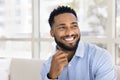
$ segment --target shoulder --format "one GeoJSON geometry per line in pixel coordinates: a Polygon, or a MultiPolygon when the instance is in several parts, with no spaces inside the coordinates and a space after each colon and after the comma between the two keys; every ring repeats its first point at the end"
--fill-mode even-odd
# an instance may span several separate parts
{"type": "Polygon", "coordinates": [[[79,42],[79,43],[78,47],[76,51],[76,55],[78,55],[82,57],[90,59],[91,58],[96,58],[102,56],[108,56],[109,54],[110,53],[106,50],[94,44],[82,42],[79,42]]]}
{"type": "Polygon", "coordinates": [[[92,62],[94,66],[95,68],[95,66],[99,68],[102,66],[106,66],[104,67],[108,66],[112,66],[113,64],[112,57],[110,53],[110,52],[105,49],[98,46],[94,44],[84,43],[86,44],[88,49],[87,54],[88,55],[89,55],[91,61],[92,59],[92,62]]]}
{"type": "Polygon", "coordinates": [[[79,43],[83,45],[84,49],[84,55],[88,55],[88,57],[94,59],[92,60],[97,60],[98,62],[98,60],[102,61],[100,60],[105,59],[111,58],[111,56],[109,52],[105,49],[98,46],[94,44],[82,42],[83,43],[79,43]],[[101,59],[101,58],[102,58],[103,59],[101,59]]]}
{"type": "Polygon", "coordinates": [[[105,55],[107,53],[108,55],[109,52],[105,49],[101,47],[97,46],[99,45],[88,43],[82,42],[84,45],[85,51],[86,49],[88,53],[99,55],[105,55]]]}

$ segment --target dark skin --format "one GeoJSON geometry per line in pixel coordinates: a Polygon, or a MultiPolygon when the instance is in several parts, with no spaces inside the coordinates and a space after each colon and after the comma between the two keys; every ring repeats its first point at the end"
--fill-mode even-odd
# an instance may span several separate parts
{"type": "MultiPolygon", "coordinates": [[[[72,48],[76,45],[78,40],[79,40],[80,36],[80,32],[77,22],[77,18],[71,13],[62,13],[64,14],[60,14],[54,17],[54,23],[52,27],[50,32],[51,36],[55,38],[57,41],[61,43],[67,47],[71,49],[72,48]]],[[[59,45],[58,43],[58,49],[56,53],[53,57],[51,63],[50,72],[49,70],[48,77],[52,79],[57,79],[60,74],[65,66],[69,65],[68,64],[71,60],[75,53],[76,49],[70,50],[68,50],[60,46],[59,45]]]]}

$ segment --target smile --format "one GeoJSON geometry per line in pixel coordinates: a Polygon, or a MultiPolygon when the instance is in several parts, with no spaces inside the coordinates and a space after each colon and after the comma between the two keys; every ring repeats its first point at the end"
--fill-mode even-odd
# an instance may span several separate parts
{"type": "Polygon", "coordinates": [[[74,37],[68,37],[70,38],[65,38],[66,41],[70,41],[74,40],[74,37]]]}
{"type": "Polygon", "coordinates": [[[71,42],[70,43],[74,41],[76,37],[74,36],[70,37],[66,37],[63,39],[67,42],[71,42]]]}

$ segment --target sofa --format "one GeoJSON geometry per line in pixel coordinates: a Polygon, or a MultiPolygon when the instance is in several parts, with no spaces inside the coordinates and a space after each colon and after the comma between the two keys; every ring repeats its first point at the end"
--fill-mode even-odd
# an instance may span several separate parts
{"type": "MultiPolygon", "coordinates": [[[[11,59],[10,63],[11,61],[10,65],[9,72],[9,80],[42,80],[40,74],[40,70],[41,72],[42,65],[44,61],[42,61],[38,59],[39,60],[35,59],[11,59]]],[[[117,80],[120,80],[120,66],[115,66],[115,68],[118,78],[117,80]]],[[[2,79],[0,79],[0,80],[4,80],[2,79]]],[[[5,80],[7,80],[6,78],[5,80]]]]}
{"type": "Polygon", "coordinates": [[[10,80],[41,80],[40,72],[42,67],[43,61],[35,59],[12,59],[11,62],[10,71],[10,75],[9,76],[10,80]]]}
{"type": "MultiPolygon", "coordinates": [[[[40,73],[43,62],[44,61],[32,59],[12,59],[10,69],[10,80],[41,80],[40,73]]],[[[115,68],[118,78],[117,80],[120,80],[120,66],[115,66],[115,68]]]]}

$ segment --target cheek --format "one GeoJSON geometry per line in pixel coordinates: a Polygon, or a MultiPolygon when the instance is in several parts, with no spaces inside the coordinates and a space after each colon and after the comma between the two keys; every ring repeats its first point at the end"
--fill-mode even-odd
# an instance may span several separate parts
{"type": "Polygon", "coordinates": [[[76,31],[79,36],[80,34],[80,30],[78,30],[76,31]]]}
{"type": "Polygon", "coordinates": [[[65,35],[60,33],[55,33],[54,35],[54,39],[55,37],[58,41],[59,40],[65,35]]]}
{"type": "Polygon", "coordinates": [[[54,34],[56,37],[60,37],[64,35],[64,33],[60,31],[55,31],[54,34]]]}
{"type": "Polygon", "coordinates": [[[57,40],[58,39],[61,37],[59,34],[55,33],[54,36],[57,40]]]}

